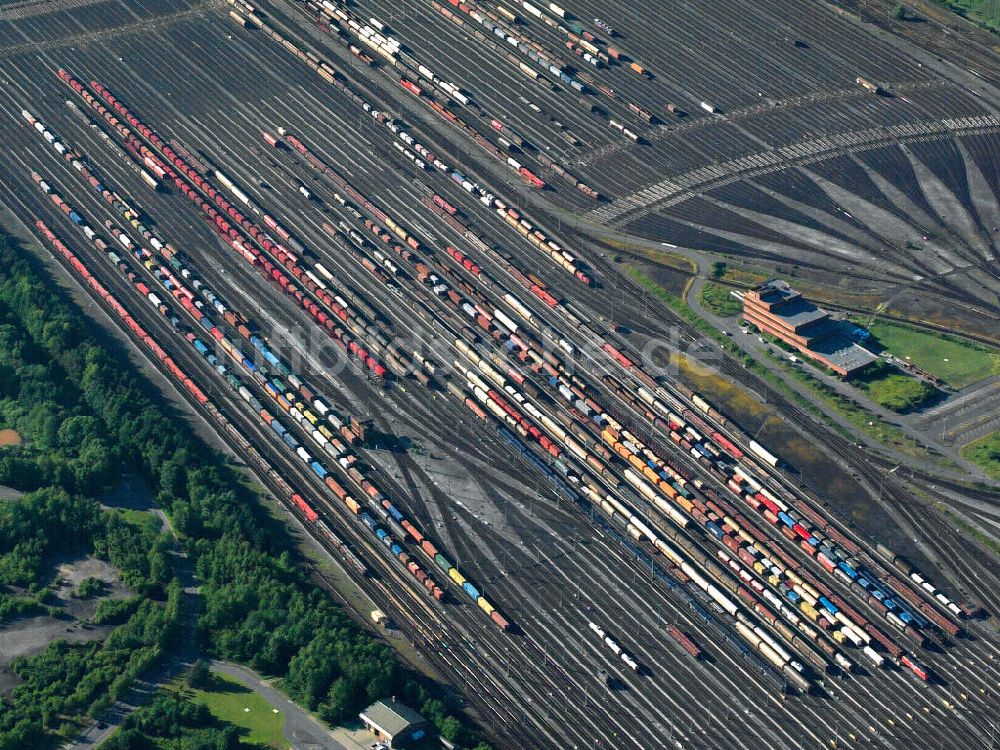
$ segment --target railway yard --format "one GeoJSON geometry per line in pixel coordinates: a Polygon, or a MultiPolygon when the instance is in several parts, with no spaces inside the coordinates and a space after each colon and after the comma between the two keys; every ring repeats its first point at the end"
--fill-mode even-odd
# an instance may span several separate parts
{"type": "Polygon", "coordinates": [[[1000,314],[994,229],[1000,222],[997,110],[993,103],[823,5],[777,0],[625,5],[359,0],[348,2],[65,1],[0,5],[0,132],[4,133],[0,198],[136,344],[457,690],[495,748],[649,748],[996,747],[1000,685],[1000,578],[996,560],[911,496],[911,482],[933,501],[972,504],[997,520],[996,494],[902,472],[825,429],[734,361],[717,354],[711,361],[722,376],[765,397],[890,509],[908,544],[894,552],[872,528],[858,528],[737,422],[657,366],[631,330],[673,330],[671,345],[694,354],[712,345],[657,303],[620,304],[642,293],[587,241],[587,226],[608,226],[648,239],[771,259],[954,301],[977,317],[1000,314]]]}

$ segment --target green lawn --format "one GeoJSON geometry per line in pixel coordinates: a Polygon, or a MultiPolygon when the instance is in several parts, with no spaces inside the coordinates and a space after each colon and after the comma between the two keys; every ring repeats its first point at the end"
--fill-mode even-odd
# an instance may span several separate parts
{"type": "Polygon", "coordinates": [[[966,459],[978,465],[993,479],[1000,480],[1000,431],[996,431],[964,446],[961,450],[961,455],[966,459]]]}
{"type": "Polygon", "coordinates": [[[933,388],[910,376],[899,374],[889,374],[871,382],[865,383],[862,387],[875,402],[890,410],[898,412],[906,412],[918,407],[928,399],[934,392],[933,388]]]}
{"type": "Polygon", "coordinates": [[[214,716],[222,720],[248,730],[242,737],[245,746],[257,748],[262,747],[278,750],[288,750],[290,744],[282,735],[285,719],[283,714],[274,712],[272,706],[259,695],[244,684],[228,676],[213,675],[214,685],[209,690],[195,689],[188,689],[193,695],[192,702],[205,704],[214,716]]]}
{"type": "Polygon", "coordinates": [[[995,32],[1000,32],[1000,4],[995,0],[934,0],[937,4],[946,7],[980,26],[995,32]]]}
{"type": "Polygon", "coordinates": [[[881,360],[876,364],[869,368],[855,380],[855,385],[877,403],[885,408],[901,413],[909,412],[924,405],[940,393],[937,389],[913,376],[904,373],[881,360]]]}
{"type": "Polygon", "coordinates": [[[941,334],[920,331],[909,326],[877,320],[870,327],[873,339],[886,350],[903,359],[907,359],[923,370],[941,379],[954,388],[959,389],[992,375],[1000,374],[1000,352],[995,349],[941,334]]]}
{"type": "Polygon", "coordinates": [[[146,511],[129,508],[116,508],[114,512],[121,514],[126,522],[142,528],[146,526],[152,516],[150,512],[146,511]]]}
{"type": "Polygon", "coordinates": [[[730,289],[720,284],[708,281],[701,289],[698,294],[699,303],[706,309],[722,317],[732,317],[742,313],[742,303],[730,295],[730,289]]]}

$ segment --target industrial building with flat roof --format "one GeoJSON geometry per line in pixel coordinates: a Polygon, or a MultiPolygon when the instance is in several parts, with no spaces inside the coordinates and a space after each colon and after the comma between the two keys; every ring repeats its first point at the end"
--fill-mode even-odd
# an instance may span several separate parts
{"type": "Polygon", "coordinates": [[[774,336],[797,349],[805,356],[815,360],[841,375],[847,377],[873,363],[877,358],[873,353],[851,341],[843,332],[841,323],[831,318],[829,313],[809,302],[782,280],[773,279],[743,294],[743,318],[764,332],[774,336]]]}
{"type": "Polygon", "coordinates": [[[427,737],[428,722],[423,716],[413,709],[393,699],[389,701],[378,701],[364,710],[359,716],[366,728],[391,750],[421,747],[423,742],[427,737]]]}

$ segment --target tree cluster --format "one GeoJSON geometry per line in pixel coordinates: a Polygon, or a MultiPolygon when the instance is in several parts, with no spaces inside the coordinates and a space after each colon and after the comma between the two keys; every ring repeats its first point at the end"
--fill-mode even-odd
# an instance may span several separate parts
{"type": "Polygon", "coordinates": [[[180,694],[162,691],[156,695],[151,703],[134,711],[124,722],[120,730],[102,745],[102,750],[146,750],[156,746],[171,750],[241,750],[240,731],[233,725],[214,718],[206,706],[186,700],[180,694]]]}
{"type": "MultiPolygon", "coordinates": [[[[169,513],[197,568],[203,602],[198,628],[203,649],[215,657],[243,662],[266,674],[284,678],[288,693],[331,723],[349,717],[374,699],[393,694],[426,712],[447,738],[474,745],[475,734],[460,723],[439,687],[401,668],[391,651],[357,626],[310,580],[292,554],[293,544],[284,528],[272,519],[218,454],[196,440],[181,418],[158,405],[158,395],[134,373],[124,353],[83,329],[78,312],[46,285],[30,261],[7,245],[0,245],[0,320],[8,323],[0,333],[19,354],[0,360],[0,398],[9,393],[3,414],[26,438],[23,452],[19,445],[9,457],[0,450],[0,483],[29,488],[33,481],[77,492],[100,490],[116,479],[123,463],[138,470],[155,492],[157,503],[169,513]],[[28,394],[23,384],[25,370],[37,374],[28,394]],[[41,412],[27,405],[35,402],[48,404],[41,412]]],[[[56,684],[68,684],[70,674],[90,686],[92,665],[72,654],[107,648],[60,646],[43,670],[53,671],[56,684]]],[[[145,553],[112,528],[100,536],[99,551],[124,572],[135,568],[145,553]]],[[[136,659],[153,652],[141,640],[123,635],[113,640],[136,648],[136,659]]],[[[144,602],[119,629],[128,634],[132,621],[153,615],[144,602]]],[[[18,723],[21,713],[14,712],[14,724],[2,720],[11,711],[0,708],[0,738],[18,723]]],[[[98,521],[87,515],[72,524],[77,535],[98,521]]],[[[36,550],[22,576],[27,577],[45,550],[36,550]]],[[[146,567],[144,575],[155,580],[165,573],[146,567]]],[[[32,744],[6,744],[0,739],[0,750],[32,744]]],[[[45,543],[29,534],[30,546],[45,543]]]]}
{"type": "MultiPolygon", "coordinates": [[[[123,578],[146,593],[124,602],[103,602],[98,606],[99,620],[118,624],[103,641],[73,644],[57,639],[38,655],[17,659],[11,669],[22,680],[6,702],[0,703],[0,750],[44,746],[47,730],[60,731],[71,717],[97,713],[114,699],[122,696],[134,677],[149,667],[171,643],[179,617],[180,588],[178,582],[169,580],[163,550],[155,533],[126,523],[119,515],[102,512],[96,500],[68,495],[64,490],[50,487],[31,492],[19,500],[0,503],[0,584],[35,587],[44,582],[48,562],[57,555],[96,555],[121,568],[123,578]],[[107,618],[107,610],[127,606],[126,616],[107,618]]],[[[52,613],[61,616],[61,610],[53,606],[52,613]]]]}

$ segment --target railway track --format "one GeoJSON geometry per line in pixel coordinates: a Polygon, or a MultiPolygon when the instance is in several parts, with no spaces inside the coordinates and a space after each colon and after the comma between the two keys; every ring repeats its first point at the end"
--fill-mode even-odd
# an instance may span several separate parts
{"type": "MultiPolygon", "coordinates": [[[[368,597],[380,603],[394,621],[399,624],[413,642],[429,639],[447,639],[448,625],[438,612],[433,611],[421,598],[422,592],[418,591],[415,599],[409,581],[396,566],[387,565],[380,555],[369,555],[365,550],[369,543],[336,512],[332,504],[324,503],[323,518],[335,523],[339,530],[348,532],[347,537],[377,573],[374,578],[352,576],[368,597]]],[[[259,480],[294,515],[308,528],[308,521],[296,507],[287,501],[289,483],[280,477],[291,477],[298,487],[312,487],[312,492],[319,494],[314,479],[300,466],[273,450],[271,436],[254,421],[241,418],[242,403],[226,397],[227,409],[205,408],[182,389],[177,390],[201,416],[235,440],[235,435],[255,435],[255,440],[237,439],[246,442],[251,451],[244,455],[259,480]],[[234,433],[225,428],[232,421],[240,426],[234,433]]],[[[468,675],[459,681],[464,693],[471,697],[480,697],[480,707],[486,709],[483,719],[489,721],[489,709],[500,714],[501,727],[515,716],[504,715],[504,707],[495,703],[488,694],[484,694],[479,683],[468,675]]],[[[456,662],[445,652],[431,650],[423,653],[434,667],[444,673],[456,676],[456,662]]],[[[178,361],[192,372],[203,369],[203,361],[183,349],[173,352],[178,361]]],[[[138,313],[138,317],[153,330],[165,333],[162,320],[153,315],[138,313]]],[[[339,558],[342,554],[321,535],[315,533],[313,538],[333,556],[339,558]]],[[[549,741],[542,733],[533,740],[523,727],[519,741],[549,741]]],[[[129,294],[129,286],[112,282],[112,286],[122,295],[129,294]]],[[[217,386],[209,389],[217,399],[225,394],[225,390],[217,386]]],[[[99,298],[94,298],[106,311],[114,313],[99,298]]],[[[72,274],[74,269],[65,264],[66,271],[72,274]]],[[[156,360],[148,359],[156,367],[156,360]]],[[[502,739],[506,732],[497,735],[502,739]]]]}
{"type": "MultiPolygon", "coordinates": [[[[917,320],[894,314],[890,311],[881,310],[876,313],[870,313],[872,311],[824,300],[822,303],[825,308],[842,312],[862,314],[862,315],[873,314],[875,318],[923,328],[950,335],[956,335],[954,330],[946,326],[925,319],[917,320]]],[[[978,343],[990,346],[1000,346],[1000,338],[973,331],[963,330],[957,335],[978,343]]],[[[744,291],[747,287],[722,279],[714,280],[714,282],[734,290],[744,291]]],[[[985,315],[987,311],[980,311],[985,315]]]]}
{"type": "MultiPolygon", "coordinates": [[[[722,374],[761,396],[769,403],[778,407],[782,414],[788,415],[797,426],[822,446],[830,451],[865,480],[869,488],[883,487],[883,497],[892,502],[894,507],[899,510],[913,506],[913,496],[906,490],[903,482],[887,472],[895,465],[877,457],[860,458],[854,444],[819,425],[808,415],[781,394],[725,356],[721,370],[722,374]]],[[[972,584],[977,594],[985,606],[993,610],[998,602],[996,595],[981,584],[972,584]]],[[[692,339],[697,340],[699,333],[681,318],[672,314],[667,308],[661,308],[663,314],[670,317],[674,324],[684,329],[692,339]]],[[[967,487],[928,476],[923,476],[924,481],[932,481],[960,493],[969,492],[967,487]]],[[[930,513],[925,511],[912,517],[926,519],[930,513]]],[[[963,584],[969,585],[968,581],[963,578],[963,584]]]]}
{"type": "MultiPolygon", "coordinates": [[[[416,636],[434,644],[435,663],[472,697],[484,717],[495,717],[511,746],[561,741],[552,735],[552,705],[561,705],[568,718],[570,740],[585,744],[619,737],[625,745],[662,741],[679,715],[701,712],[706,704],[738,705],[743,685],[770,685],[774,675],[760,675],[678,592],[643,561],[618,527],[591,523],[572,503],[554,496],[548,483],[545,501],[483,476],[485,507],[509,507],[513,498],[528,507],[511,510],[518,527],[501,532],[483,524],[473,505],[460,504],[424,470],[402,462],[399,486],[380,470],[378,477],[424,525],[440,519],[442,535],[458,549],[463,568],[493,585],[525,632],[514,638],[492,631],[469,605],[407,609],[408,581],[373,584],[372,595],[406,608],[400,616],[416,636]],[[638,679],[621,672],[630,689],[594,699],[592,666],[609,658],[601,643],[581,642],[587,618],[581,605],[606,613],[621,610],[622,640],[643,660],[687,677],[695,687],[679,689],[665,669],[638,679]],[[651,610],[706,634],[723,670],[693,664],[663,648],[663,633],[649,621],[651,610]],[[574,550],[576,536],[558,540],[567,518],[587,529],[585,555],[574,550]],[[644,716],[650,721],[641,728],[625,717],[644,716]],[[517,555],[513,567],[503,561],[511,552],[517,555]]],[[[225,132],[227,148],[210,147],[210,154],[245,185],[280,184],[290,174],[310,180],[304,163],[280,164],[251,156],[263,116],[267,127],[291,120],[319,144],[323,154],[351,168],[348,177],[366,193],[381,193],[390,211],[436,244],[452,236],[419,207],[423,183],[452,195],[455,185],[424,173],[414,186],[414,170],[399,158],[367,154],[349,141],[362,129],[386,146],[394,141],[384,131],[339,113],[337,105],[303,85],[294,95],[297,113],[271,99],[259,109],[233,102],[211,120],[189,117],[171,104],[181,140],[196,150],[225,132]],[[331,123],[328,132],[317,132],[302,111],[331,123]],[[382,192],[387,184],[395,185],[396,194],[382,192]]],[[[517,477],[531,463],[510,463],[499,446],[505,445],[457,416],[470,414],[462,404],[443,401],[440,393],[417,391],[408,379],[381,389],[348,370],[333,379],[305,353],[302,360],[308,376],[338,392],[338,401],[402,410],[400,424],[420,435],[434,415],[450,421],[441,448],[473,472],[484,461],[500,461],[517,477]]],[[[802,717],[783,727],[780,712],[758,711],[751,741],[759,746],[796,746],[821,742],[832,709],[829,696],[801,697],[802,717]]],[[[850,687],[835,708],[859,724],[883,721],[902,701],[922,695],[892,674],[849,678],[850,687]]],[[[273,289],[245,270],[211,274],[211,282],[229,301],[260,302],[276,329],[309,324],[273,289]]],[[[326,245],[315,201],[304,201],[285,190],[261,193],[276,215],[295,218],[290,225],[309,248],[326,245]]],[[[173,196],[156,200],[152,213],[190,242],[195,263],[201,268],[218,258],[217,244],[204,243],[204,231],[190,231],[189,207],[173,196]]],[[[508,245],[517,264],[536,269],[539,255],[503,229],[495,230],[492,217],[462,195],[462,207],[494,246],[508,245]]],[[[737,746],[741,739],[726,722],[711,722],[709,727],[683,733],[691,745],[737,746]]],[[[367,281],[373,305],[388,309],[393,326],[425,328],[398,310],[400,298],[367,281]]],[[[264,74],[277,80],[289,73],[282,57],[262,57],[246,39],[233,44],[248,72],[264,58],[275,70],[264,74]]],[[[513,280],[492,250],[460,244],[505,285],[513,280]]],[[[287,472],[318,495],[324,491],[302,466],[286,460],[287,472]]],[[[550,287],[574,301],[583,296],[573,279],[558,277],[550,287]]],[[[164,100],[156,85],[142,83],[143,111],[151,111],[164,100]]],[[[426,309],[446,327],[427,325],[448,335],[452,312],[437,302],[426,309]]],[[[960,684],[980,684],[981,677],[943,664],[940,670],[960,684]]],[[[127,68],[115,74],[112,88],[129,94],[137,73],[127,68]]],[[[216,377],[202,360],[185,347],[184,364],[210,378],[216,377]]],[[[102,69],[101,52],[82,51],[75,63],[102,69]]],[[[375,554],[372,561],[390,582],[399,571],[375,554]]],[[[344,257],[337,268],[353,283],[365,284],[344,257]]],[[[945,716],[941,735],[954,743],[961,736],[945,716]]],[[[255,74],[247,72],[233,76],[233,88],[246,87],[255,74]]],[[[346,535],[364,551],[365,540],[348,522],[346,535]]],[[[121,166],[119,178],[131,187],[138,180],[121,166]]],[[[902,742],[910,729],[893,729],[891,742],[902,742]]],[[[329,200],[330,185],[315,184],[314,192],[329,200]]],[[[224,43],[199,52],[211,56],[230,46],[224,43]]],[[[574,318],[552,313],[563,327],[574,318]]],[[[274,440],[266,431],[259,434],[263,446],[274,440]]],[[[762,690],[759,704],[770,707],[770,700],[762,690]]],[[[970,646],[970,653],[983,654],[983,646],[970,646]]],[[[324,253],[328,263],[337,261],[335,253],[324,253]]],[[[93,196],[88,203],[107,209],[93,196]]],[[[156,331],[169,335],[161,320],[156,331]]],[[[572,337],[589,335],[581,327],[572,337]]],[[[445,260],[459,275],[466,272],[445,260]]],[[[248,434],[260,433],[248,423],[248,434]]]]}
{"type": "Polygon", "coordinates": [[[996,133],[1000,121],[995,116],[985,115],[979,118],[916,123],[881,129],[839,134],[835,137],[784,146],[774,151],[766,151],[716,166],[706,167],[693,172],[672,177],[632,195],[588,212],[588,219],[614,226],[623,226],[644,214],[671,207],[694,196],[733,182],[872,149],[902,143],[914,143],[939,138],[942,133],[996,133]]]}

